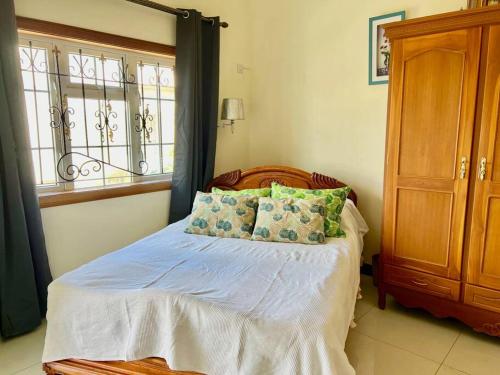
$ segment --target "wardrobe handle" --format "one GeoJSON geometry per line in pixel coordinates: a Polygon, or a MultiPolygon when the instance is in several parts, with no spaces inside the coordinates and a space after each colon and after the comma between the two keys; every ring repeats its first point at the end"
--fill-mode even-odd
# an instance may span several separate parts
{"type": "Polygon", "coordinates": [[[462,157],[461,159],[460,166],[460,172],[459,177],[460,175],[460,179],[464,179],[466,175],[466,169],[467,159],[466,157],[462,157]]]}
{"type": "Polygon", "coordinates": [[[480,161],[479,172],[479,180],[483,181],[485,180],[487,171],[486,172],[487,159],[484,157],[482,157],[480,161]]]}

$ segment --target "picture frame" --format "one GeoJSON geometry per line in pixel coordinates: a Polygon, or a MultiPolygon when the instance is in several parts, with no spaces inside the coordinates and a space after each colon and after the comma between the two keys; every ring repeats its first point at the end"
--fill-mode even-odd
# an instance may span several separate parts
{"type": "Polygon", "coordinates": [[[390,46],[388,41],[385,37],[384,29],[380,26],[387,23],[401,21],[405,19],[405,11],[396,12],[369,18],[369,85],[388,84],[389,76],[390,46]]]}
{"type": "Polygon", "coordinates": [[[469,9],[482,7],[496,5],[500,5],[500,0],[468,0],[468,7],[469,9]]]}

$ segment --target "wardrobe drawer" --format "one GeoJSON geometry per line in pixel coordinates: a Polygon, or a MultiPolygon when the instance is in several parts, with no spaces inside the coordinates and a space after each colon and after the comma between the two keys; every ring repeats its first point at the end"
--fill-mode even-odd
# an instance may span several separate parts
{"type": "Polygon", "coordinates": [[[384,267],[384,280],[386,283],[404,287],[424,293],[456,301],[459,301],[460,291],[460,282],[420,272],[385,264],[384,267]]]}
{"type": "Polygon", "coordinates": [[[466,304],[500,313],[500,291],[484,288],[466,284],[465,287],[465,294],[464,301],[466,304]]]}

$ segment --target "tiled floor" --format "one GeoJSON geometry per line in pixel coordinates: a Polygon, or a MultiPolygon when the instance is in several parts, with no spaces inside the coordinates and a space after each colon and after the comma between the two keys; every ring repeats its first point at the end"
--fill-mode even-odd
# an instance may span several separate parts
{"type": "MultiPolygon", "coordinates": [[[[376,306],[376,289],[372,286],[370,277],[362,276],[362,285],[364,298],[358,302],[356,309],[357,328],[351,329],[346,345],[346,352],[358,375],[428,375],[458,375],[462,374],[479,375],[493,375],[500,374],[500,339],[492,338],[474,333],[467,327],[457,322],[437,319],[424,312],[404,309],[389,299],[386,311],[379,310],[376,306]]],[[[42,374],[40,360],[45,326],[41,326],[36,332],[12,340],[0,342],[0,375],[27,375],[42,374]]]]}
{"type": "Polygon", "coordinates": [[[423,311],[409,310],[397,304],[389,297],[386,309],[381,311],[376,304],[377,299],[376,290],[371,283],[371,278],[362,275],[362,286],[364,298],[358,302],[356,309],[357,327],[351,330],[346,343],[346,352],[358,375],[394,375],[425,375],[429,374],[446,375],[468,374],[473,375],[493,375],[500,374],[500,339],[474,333],[470,328],[456,321],[438,319],[423,311]]]}

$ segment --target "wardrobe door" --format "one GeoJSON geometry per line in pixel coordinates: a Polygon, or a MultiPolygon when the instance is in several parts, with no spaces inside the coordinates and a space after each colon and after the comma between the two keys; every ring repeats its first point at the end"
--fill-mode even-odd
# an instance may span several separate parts
{"type": "MultiPolygon", "coordinates": [[[[473,176],[475,180],[474,200],[469,248],[468,271],[467,281],[472,284],[489,288],[500,290],[500,24],[486,30],[485,40],[487,40],[486,49],[486,69],[480,117],[481,128],[478,149],[478,170],[477,175],[473,176]]],[[[500,295],[497,295],[498,302],[500,311],[500,295]]]]}
{"type": "Polygon", "coordinates": [[[468,183],[468,171],[472,140],[481,37],[480,27],[397,40],[392,43],[391,70],[390,107],[388,125],[384,197],[383,254],[385,262],[455,279],[460,279],[465,212],[468,183]]]}

